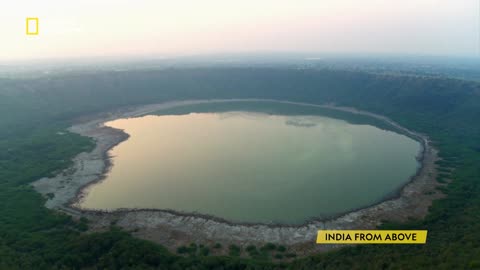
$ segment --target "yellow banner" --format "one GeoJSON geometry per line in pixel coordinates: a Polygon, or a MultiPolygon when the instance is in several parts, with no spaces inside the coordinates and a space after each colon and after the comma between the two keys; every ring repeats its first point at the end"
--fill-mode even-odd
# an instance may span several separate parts
{"type": "Polygon", "coordinates": [[[319,230],[317,237],[317,244],[425,244],[427,237],[427,230],[319,230]]]}

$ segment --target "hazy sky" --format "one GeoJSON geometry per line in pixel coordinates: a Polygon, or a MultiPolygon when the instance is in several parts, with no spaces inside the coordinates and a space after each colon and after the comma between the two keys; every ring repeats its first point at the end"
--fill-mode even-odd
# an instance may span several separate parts
{"type": "Polygon", "coordinates": [[[162,56],[234,52],[263,52],[268,51],[358,53],[395,53],[478,56],[479,46],[479,0],[260,0],[134,0],[33,0],[4,0],[0,5],[0,61],[20,59],[123,55],[128,56],[140,56],[151,55],[162,56]],[[25,17],[39,17],[40,29],[39,36],[26,36],[25,31],[25,17]]]}

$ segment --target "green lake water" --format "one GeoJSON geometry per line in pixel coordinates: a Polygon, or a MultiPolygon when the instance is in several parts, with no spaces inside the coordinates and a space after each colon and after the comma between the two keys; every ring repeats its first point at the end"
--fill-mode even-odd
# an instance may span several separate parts
{"type": "Polygon", "coordinates": [[[417,141],[403,135],[360,121],[350,121],[305,111],[296,115],[293,106],[289,106],[288,113],[282,113],[282,109],[272,111],[258,110],[243,111],[237,106],[232,106],[233,112],[226,107],[205,109],[209,105],[203,105],[204,109],[185,108],[183,112],[167,112],[135,118],[114,120],[105,125],[123,130],[131,136],[110,151],[113,165],[105,180],[89,187],[80,207],[95,209],[140,208],[170,209],[183,212],[207,214],[234,221],[249,222],[300,224],[311,218],[337,214],[374,203],[401,187],[415,172],[418,166],[416,158],[421,146],[417,141]]]}

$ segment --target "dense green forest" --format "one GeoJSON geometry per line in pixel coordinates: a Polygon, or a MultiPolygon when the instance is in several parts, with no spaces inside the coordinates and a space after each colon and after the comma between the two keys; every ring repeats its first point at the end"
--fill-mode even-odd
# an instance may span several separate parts
{"type": "Polygon", "coordinates": [[[30,79],[0,79],[0,269],[327,269],[457,269],[480,268],[480,84],[455,79],[368,74],[360,72],[321,70],[269,68],[205,69],[175,69],[143,71],[76,73],[30,79]],[[28,185],[32,181],[55,173],[69,165],[71,158],[78,153],[92,148],[93,141],[64,131],[71,123],[81,117],[113,110],[126,106],[177,100],[211,98],[268,98],[313,103],[333,102],[339,105],[350,106],[388,116],[405,127],[427,134],[440,150],[442,168],[453,168],[453,172],[445,171],[442,176],[454,179],[449,185],[440,189],[449,196],[435,202],[425,220],[413,220],[404,224],[385,223],[384,228],[429,229],[428,245],[368,245],[346,248],[285,263],[275,263],[267,258],[255,259],[238,257],[238,252],[232,252],[231,256],[215,257],[201,252],[185,256],[171,253],[161,246],[134,238],[114,227],[107,233],[84,234],[89,221],[77,222],[65,215],[46,209],[43,205],[44,199],[28,185]]]}

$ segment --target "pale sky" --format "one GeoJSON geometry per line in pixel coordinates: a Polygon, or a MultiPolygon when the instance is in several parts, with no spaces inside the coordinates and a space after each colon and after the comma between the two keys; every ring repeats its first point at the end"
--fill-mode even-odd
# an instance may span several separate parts
{"type": "Polygon", "coordinates": [[[47,58],[116,56],[171,56],[214,53],[259,52],[376,53],[479,56],[479,0],[234,0],[93,0],[3,0],[0,4],[0,61],[47,58]],[[25,34],[26,17],[39,17],[39,36],[29,36],[25,34]]]}

